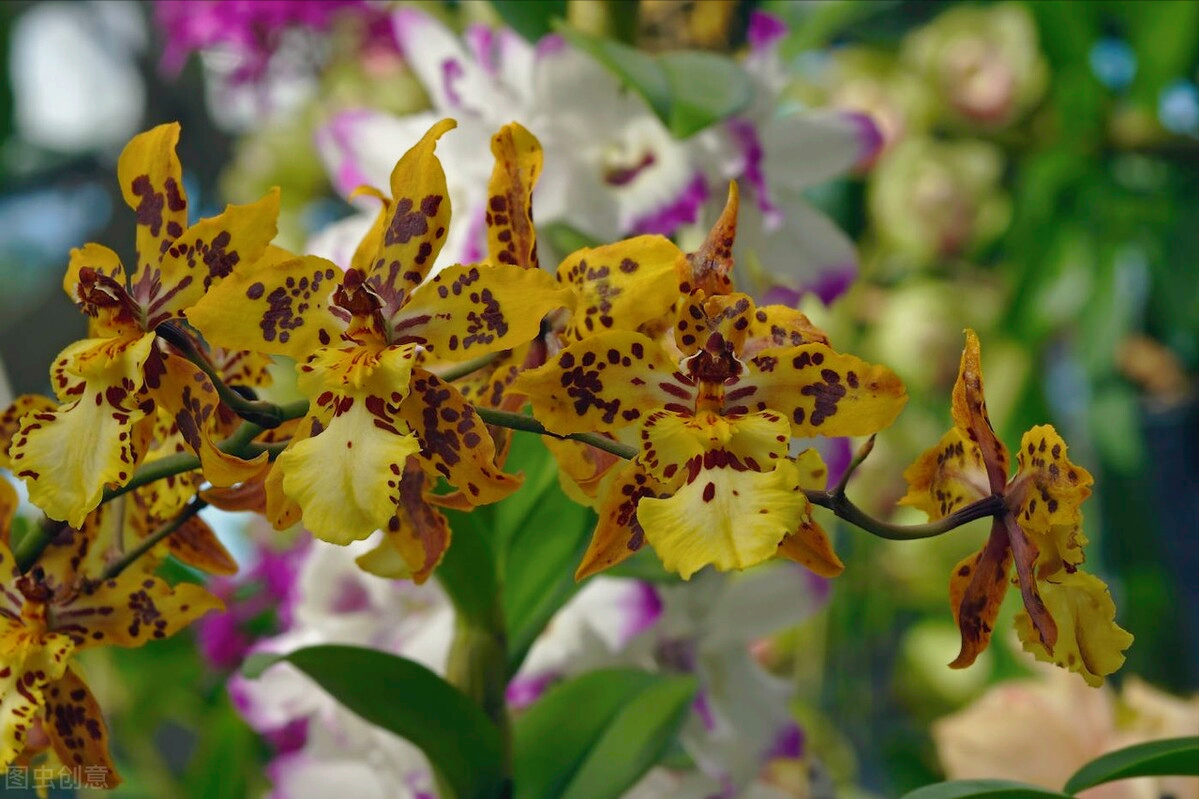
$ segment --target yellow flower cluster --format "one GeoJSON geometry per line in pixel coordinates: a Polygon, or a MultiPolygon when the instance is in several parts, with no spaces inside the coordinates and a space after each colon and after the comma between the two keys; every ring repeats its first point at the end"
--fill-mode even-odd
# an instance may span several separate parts
{"type": "MultiPolygon", "coordinates": [[[[685,253],[661,236],[643,236],[570,254],[553,275],[538,266],[531,197],[543,164],[540,144],[516,123],[493,136],[494,169],[488,191],[486,260],[432,271],[451,223],[450,200],[435,145],[456,123],[439,122],[396,164],[387,191],[364,187],[381,209],[347,267],[274,247],[278,192],[189,226],[173,123],[138,135],[121,155],[117,176],[137,224],[137,264],[128,271],[110,249],[92,243],[72,252],[63,288],[89,320],[89,337],[64,349],[50,371],[57,398],[22,397],[0,417],[0,463],[19,477],[48,518],[42,548],[9,550],[8,531],[16,496],[0,480],[0,765],[22,761],[48,746],[65,764],[103,767],[115,786],[103,718],[70,658],[77,651],[97,645],[133,646],[172,634],[220,602],[196,585],[170,587],[151,572],[169,554],[208,572],[229,573],[237,567],[196,513],[205,504],[262,512],[279,530],[300,522],[323,540],[344,545],[383,530],[382,543],[358,562],[380,576],[427,580],[451,543],[444,507],[467,509],[498,501],[519,488],[520,479],[502,470],[508,433],[490,423],[529,404],[559,463],[569,493],[598,510],[599,523],[576,576],[581,578],[616,564],[648,544],[683,579],[707,565],[727,571],[783,556],[830,577],[844,568],[812,514],[811,493],[824,491],[828,472],[815,450],[798,448],[796,438],[870,435],[891,424],[907,400],[902,382],[890,370],[838,351],[802,313],[782,306],[760,306],[732,286],[738,196],[733,185],[725,211],[698,252],[685,253]],[[306,404],[282,409],[256,400],[272,356],[293,358],[306,404]]],[[[1017,476],[1006,483],[1007,455],[986,424],[973,337],[954,398],[955,429],[910,471],[911,503],[943,517],[977,497],[1004,496],[989,544],[953,576],[955,611],[963,630],[963,666],[985,645],[1013,557],[1029,612],[1019,623],[1029,648],[1093,679],[1115,669],[1126,639],[1081,634],[1111,622],[1113,609],[1095,578],[1082,574],[1079,504],[1089,482],[1050,427],[1026,435],[1017,476]]]]}

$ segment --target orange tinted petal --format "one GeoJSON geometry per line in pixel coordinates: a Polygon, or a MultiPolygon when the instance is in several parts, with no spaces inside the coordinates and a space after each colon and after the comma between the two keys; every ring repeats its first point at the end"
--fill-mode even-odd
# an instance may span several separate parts
{"type": "Polygon", "coordinates": [[[943,518],[964,506],[989,495],[988,475],[979,446],[968,439],[956,426],[944,435],[939,443],[925,452],[903,472],[909,487],[908,493],[900,500],[900,504],[912,506],[924,511],[934,520],[943,518]]]}
{"type": "Polygon", "coordinates": [[[962,355],[958,377],[952,393],[952,415],[956,426],[962,430],[968,440],[975,442],[979,446],[989,476],[990,494],[1001,494],[1007,481],[1008,455],[1006,447],[998,440],[988,416],[985,402],[979,341],[973,330],[966,330],[967,342],[962,355]]]}
{"type": "Polygon", "coordinates": [[[531,269],[539,269],[536,246],[536,235],[532,215],[532,194],[543,166],[542,148],[536,137],[518,123],[513,122],[503,127],[491,139],[491,150],[496,160],[489,186],[486,216],[489,261],[494,264],[503,264],[531,269]]]}
{"type": "Polygon", "coordinates": [[[949,664],[951,668],[964,668],[972,664],[977,657],[988,646],[998,613],[1008,586],[1012,555],[1001,520],[996,519],[986,545],[981,551],[967,557],[955,566],[950,578],[949,595],[955,621],[961,631],[961,649],[955,660],[949,664]]]}
{"type": "Polygon", "coordinates": [[[65,766],[76,774],[86,770],[88,787],[116,788],[122,781],[109,753],[108,732],[100,706],[84,681],[72,668],[68,668],[62,677],[46,689],[46,717],[44,729],[56,754],[65,766]]]}

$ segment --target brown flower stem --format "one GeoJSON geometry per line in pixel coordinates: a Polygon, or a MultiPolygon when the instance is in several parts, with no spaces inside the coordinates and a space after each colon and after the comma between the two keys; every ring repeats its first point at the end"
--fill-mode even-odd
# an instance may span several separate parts
{"type": "Polygon", "coordinates": [[[935,522],[913,525],[897,525],[874,518],[854,504],[843,492],[823,491],[806,491],[809,501],[816,505],[827,508],[840,518],[875,536],[891,540],[913,540],[939,536],[976,519],[997,515],[1004,510],[1003,498],[999,496],[986,497],[966,506],[935,522]]]}
{"type": "Polygon", "coordinates": [[[847,484],[852,475],[856,470],[860,466],[873,450],[876,438],[876,434],[872,434],[866,442],[861,446],[848,465],[837,484],[830,493],[837,495],[844,495],[847,484]]]}
{"type": "Polygon", "coordinates": [[[225,383],[217,370],[196,345],[192,338],[172,323],[168,322],[160,325],[155,329],[155,333],[177,350],[180,354],[199,368],[209,377],[222,403],[246,420],[267,429],[276,427],[284,421],[280,406],[269,402],[248,399],[232,389],[225,383]]]}
{"type": "Polygon", "coordinates": [[[130,565],[139,558],[152,550],[156,545],[185,524],[189,520],[195,516],[209,504],[198,496],[175,518],[165,523],[144,539],[136,546],[106,568],[100,577],[101,581],[112,579],[118,576],[130,565]]]}
{"type": "Polygon", "coordinates": [[[586,433],[559,434],[549,431],[538,421],[532,417],[522,414],[475,406],[476,411],[485,423],[520,431],[528,432],[560,439],[566,439],[578,441],[608,452],[627,460],[636,456],[638,449],[622,443],[596,434],[586,433]]]}

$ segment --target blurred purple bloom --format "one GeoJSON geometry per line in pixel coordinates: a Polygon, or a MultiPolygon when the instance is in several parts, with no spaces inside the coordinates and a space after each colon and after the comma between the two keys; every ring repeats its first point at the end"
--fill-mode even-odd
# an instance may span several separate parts
{"type": "Polygon", "coordinates": [[[261,76],[271,55],[279,45],[282,32],[289,27],[303,27],[318,31],[327,29],[336,13],[348,9],[367,10],[366,0],[156,0],[155,20],[167,37],[161,67],[168,74],[178,74],[191,52],[222,45],[239,53],[243,61],[236,73],[236,80],[252,80],[261,76]]]}

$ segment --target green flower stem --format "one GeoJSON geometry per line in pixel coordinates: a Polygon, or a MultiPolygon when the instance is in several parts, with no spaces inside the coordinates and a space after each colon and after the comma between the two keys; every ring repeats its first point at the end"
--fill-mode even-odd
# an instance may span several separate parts
{"type": "Polygon", "coordinates": [[[43,516],[40,524],[35,529],[28,531],[20,541],[14,552],[15,562],[20,572],[24,573],[29,569],[52,540],[67,527],[66,522],[53,520],[43,516]]]}
{"type": "Polygon", "coordinates": [[[475,410],[486,423],[515,430],[539,434],[560,439],[575,440],[605,451],[627,460],[635,457],[638,451],[635,447],[595,434],[586,433],[556,434],[546,429],[542,424],[532,417],[518,413],[502,411],[476,406],[475,410]]]}
{"type": "Polygon", "coordinates": [[[109,565],[101,575],[100,581],[112,579],[120,575],[125,569],[139,558],[149,552],[161,541],[181,527],[204,508],[209,505],[205,500],[196,497],[178,516],[164,524],[116,561],[109,565]]]}
{"type": "Polygon", "coordinates": [[[221,402],[247,421],[257,424],[263,428],[275,428],[285,420],[280,414],[280,406],[267,402],[248,399],[232,389],[224,382],[219,373],[207,358],[198,348],[192,338],[172,323],[159,324],[154,333],[174,347],[178,352],[204,372],[212,382],[221,402]]]}
{"type": "Polygon", "coordinates": [[[447,659],[446,680],[472,700],[498,728],[503,746],[502,756],[506,775],[510,777],[512,760],[512,730],[506,700],[507,672],[506,640],[500,602],[494,604],[496,621],[481,623],[461,613],[456,614],[454,636],[447,659]]]}

